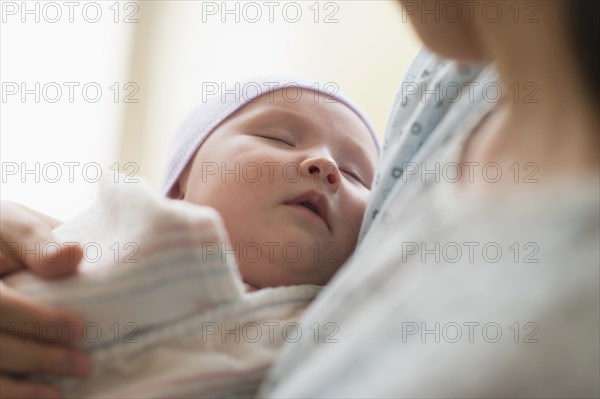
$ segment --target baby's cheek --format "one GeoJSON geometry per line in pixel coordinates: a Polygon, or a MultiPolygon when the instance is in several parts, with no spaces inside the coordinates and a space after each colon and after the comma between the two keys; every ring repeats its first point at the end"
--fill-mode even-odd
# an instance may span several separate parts
{"type": "Polygon", "coordinates": [[[345,214],[344,220],[346,221],[343,240],[349,245],[354,246],[358,237],[358,235],[366,209],[368,197],[362,197],[355,198],[350,202],[348,207],[344,210],[345,214]]]}

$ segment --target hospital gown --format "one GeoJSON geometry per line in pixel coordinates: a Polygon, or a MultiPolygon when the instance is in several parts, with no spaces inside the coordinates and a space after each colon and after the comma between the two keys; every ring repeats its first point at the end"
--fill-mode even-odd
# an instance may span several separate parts
{"type": "Polygon", "coordinates": [[[284,345],[282,355],[259,390],[261,396],[273,398],[324,397],[379,397],[402,398],[431,397],[598,397],[600,393],[600,285],[599,280],[600,205],[597,175],[556,177],[552,182],[532,178],[511,191],[482,199],[457,182],[450,168],[456,168],[469,134],[497,103],[494,92],[497,76],[492,66],[465,64],[440,59],[423,49],[409,69],[394,105],[372,198],[368,206],[357,251],[302,317],[302,326],[326,321],[338,325],[338,343],[332,345],[304,340],[293,345],[284,345]],[[465,87],[460,93],[435,96],[436,86],[450,90],[465,87]],[[470,97],[468,86],[475,89],[470,97]]]}

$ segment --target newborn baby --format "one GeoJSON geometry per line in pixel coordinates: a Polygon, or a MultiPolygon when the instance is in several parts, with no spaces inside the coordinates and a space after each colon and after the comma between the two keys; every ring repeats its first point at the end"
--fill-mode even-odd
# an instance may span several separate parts
{"type": "MultiPolygon", "coordinates": [[[[378,150],[373,131],[362,115],[341,97],[336,101],[327,95],[297,86],[265,93],[231,114],[212,131],[197,131],[198,120],[207,115],[203,106],[191,118],[192,127],[181,134],[171,162],[164,189],[170,197],[212,207],[221,214],[233,246],[242,250],[250,243],[258,243],[262,250],[258,261],[249,262],[241,251],[237,251],[240,271],[245,282],[254,289],[296,284],[325,284],[354,249],[373,179],[378,150]],[[265,243],[271,243],[272,251],[266,250],[265,243]]],[[[218,107],[227,107],[219,102],[218,107]]]]}
{"type": "Polygon", "coordinates": [[[65,280],[47,282],[24,272],[5,281],[23,292],[79,312],[85,319],[89,337],[81,344],[91,353],[95,370],[87,381],[57,380],[66,397],[192,397],[253,395],[282,344],[301,334],[313,334],[316,339],[332,338],[336,326],[316,326],[314,331],[293,331],[296,319],[354,250],[377,160],[378,146],[373,130],[362,114],[343,97],[326,95],[305,84],[296,84],[286,90],[268,89],[240,98],[204,103],[192,114],[176,138],[162,191],[172,200],[162,199],[145,184],[104,184],[93,210],[57,228],[56,235],[63,240],[97,244],[104,256],[83,263],[80,274],[65,280]]]}

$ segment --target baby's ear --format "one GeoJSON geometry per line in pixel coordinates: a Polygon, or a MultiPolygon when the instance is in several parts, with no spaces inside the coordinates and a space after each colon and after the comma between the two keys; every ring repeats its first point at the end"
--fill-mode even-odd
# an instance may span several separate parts
{"type": "Polygon", "coordinates": [[[189,177],[190,171],[190,165],[188,165],[182,172],[177,180],[169,192],[168,197],[172,199],[182,200],[185,196],[187,189],[187,182],[189,177]]]}
{"type": "Polygon", "coordinates": [[[180,181],[178,180],[171,189],[168,194],[168,197],[172,199],[182,200],[184,197],[184,192],[181,188],[180,185],[180,181]]]}

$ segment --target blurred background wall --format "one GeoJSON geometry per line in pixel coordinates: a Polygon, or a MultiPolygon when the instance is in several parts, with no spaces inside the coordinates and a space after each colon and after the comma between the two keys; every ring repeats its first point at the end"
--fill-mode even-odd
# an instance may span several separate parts
{"type": "Polygon", "coordinates": [[[200,101],[207,83],[219,86],[224,82],[274,74],[296,77],[311,81],[328,82],[346,94],[367,112],[381,135],[403,74],[420,45],[395,1],[164,1],[54,1],[1,1],[0,50],[0,79],[2,83],[2,97],[0,105],[0,158],[2,166],[0,198],[17,201],[62,219],[69,218],[90,205],[98,184],[98,174],[117,180],[116,171],[147,178],[158,188],[166,161],[169,142],[185,115],[200,101]]]}

